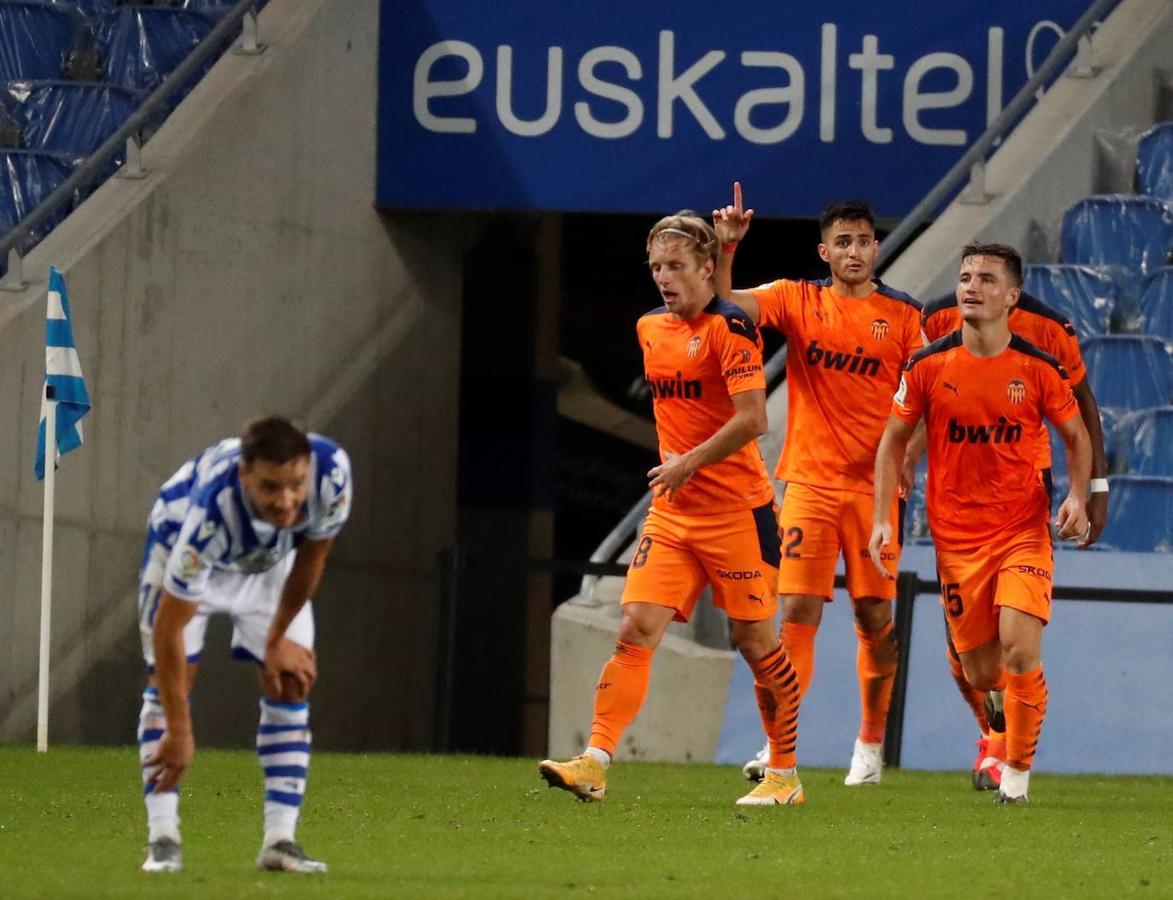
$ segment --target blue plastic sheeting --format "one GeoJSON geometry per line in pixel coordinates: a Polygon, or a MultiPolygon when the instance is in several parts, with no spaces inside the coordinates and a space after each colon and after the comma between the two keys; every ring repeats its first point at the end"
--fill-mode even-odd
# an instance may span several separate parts
{"type": "Polygon", "coordinates": [[[1146,279],[1141,296],[1140,306],[1143,322],[1142,329],[1143,333],[1160,337],[1168,341],[1173,341],[1173,267],[1166,267],[1156,271],[1146,279]]]}
{"type": "Polygon", "coordinates": [[[60,77],[66,56],[72,48],[77,22],[70,13],[49,3],[15,0],[0,3],[0,81],[27,79],[50,79],[60,77]]]}
{"type": "Polygon", "coordinates": [[[1064,264],[1058,265],[1028,265],[1024,271],[1024,289],[1067,318],[1081,338],[1107,333],[1110,329],[1111,317],[1115,306],[1117,289],[1114,281],[1106,275],[1086,266],[1064,264]]]}
{"type": "Polygon", "coordinates": [[[1136,175],[1137,188],[1139,192],[1167,201],[1173,201],[1173,122],[1163,122],[1142,134],[1139,140],[1136,175]]]}
{"type": "Polygon", "coordinates": [[[1061,236],[1061,254],[1064,262],[1102,266],[1119,266],[1149,273],[1164,265],[1169,251],[1173,246],[1173,208],[1161,201],[1150,197],[1123,195],[1102,195],[1087,198],[1071,207],[1063,217],[1061,236]]]}
{"type": "MultiPolygon", "coordinates": [[[[0,150],[0,233],[6,233],[30,213],[70,175],[72,169],[67,163],[49,154],[24,150],[0,150]]],[[[68,214],[70,205],[66,204],[25,242],[22,249],[32,246],[68,214]]]]}
{"type": "Polygon", "coordinates": [[[1116,429],[1112,443],[1113,451],[1128,474],[1173,477],[1173,405],[1133,413],[1122,419],[1116,429]]]}
{"type": "MultiPolygon", "coordinates": [[[[161,7],[120,7],[104,21],[99,31],[97,46],[106,63],[106,81],[128,89],[149,92],[155,90],[212,29],[215,20],[200,13],[161,7]]],[[[187,90],[196,82],[211,65],[210,60],[204,70],[195,74],[187,90]]],[[[173,104],[177,103],[186,90],[171,99],[173,104]]]]}
{"type": "Polygon", "coordinates": [[[93,27],[104,17],[124,1],[122,0],[50,0],[55,4],[64,7],[75,9],[83,19],[93,27]]]}
{"type": "Polygon", "coordinates": [[[1146,552],[1151,551],[1166,553],[1173,552],[1173,478],[1141,475],[1121,475],[1110,477],[1110,496],[1108,522],[1100,539],[1100,543],[1117,549],[1146,552]]]}
{"type": "Polygon", "coordinates": [[[1166,405],[1173,401],[1173,362],[1165,342],[1158,338],[1144,335],[1110,335],[1090,338],[1083,342],[1082,349],[1092,389],[1100,406],[1136,410],[1166,405]]]}
{"type": "Polygon", "coordinates": [[[97,149],[135,110],[139,97],[133,92],[107,84],[53,81],[49,82],[16,82],[8,84],[3,91],[4,104],[15,110],[21,121],[26,147],[53,153],[79,161],[97,149]]]}

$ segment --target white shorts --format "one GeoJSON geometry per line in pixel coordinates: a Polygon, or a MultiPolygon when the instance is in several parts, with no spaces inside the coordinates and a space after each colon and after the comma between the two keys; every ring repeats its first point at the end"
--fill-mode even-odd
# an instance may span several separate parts
{"type": "MultiPolygon", "coordinates": [[[[209,578],[205,595],[197,601],[199,609],[182,631],[187,662],[195,663],[201,657],[209,615],[218,613],[230,615],[234,624],[231,643],[233,657],[262,665],[269,626],[279,603],[283,586],[292,567],[295,555],[290,553],[269,570],[255,575],[215,569],[209,578]]],[[[143,654],[150,673],[154,672],[153,628],[161,595],[169,548],[155,544],[142,573],[139,590],[139,623],[143,654]]],[[[312,650],[315,634],[311,602],[307,602],[286,630],[285,637],[312,650]]]]}

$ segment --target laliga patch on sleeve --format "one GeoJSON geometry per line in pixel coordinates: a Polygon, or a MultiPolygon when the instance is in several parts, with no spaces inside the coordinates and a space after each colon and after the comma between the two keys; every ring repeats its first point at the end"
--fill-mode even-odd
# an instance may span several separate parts
{"type": "Polygon", "coordinates": [[[198,553],[195,549],[188,547],[181,552],[177,568],[179,577],[189,581],[201,572],[202,564],[198,553]]]}
{"type": "Polygon", "coordinates": [[[905,377],[902,375],[898,389],[894,396],[894,402],[903,407],[904,406],[907,392],[907,386],[905,377]]]}

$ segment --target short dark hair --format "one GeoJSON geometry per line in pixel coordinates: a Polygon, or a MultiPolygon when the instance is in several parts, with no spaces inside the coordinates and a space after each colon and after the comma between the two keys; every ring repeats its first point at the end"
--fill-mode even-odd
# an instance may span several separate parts
{"type": "Polygon", "coordinates": [[[1015,248],[1007,244],[971,242],[963,247],[961,255],[963,260],[975,256],[986,256],[998,258],[1002,260],[1008,272],[1015,287],[1021,287],[1023,282],[1023,264],[1021,256],[1015,248]]]}
{"type": "Polygon", "coordinates": [[[833,203],[825,207],[819,218],[819,227],[821,235],[837,221],[866,221],[875,231],[875,214],[870,204],[861,200],[846,200],[833,203]]]}
{"type": "Polygon", "coordinates": [[[241,437],[241,456],[246,467],[259,460],[281,465],[301,457],[308,457],[311,452],[310,442],[305,433],[288,419],[280,416],[265,416],[252,419],[245,423],[241,437]]]}

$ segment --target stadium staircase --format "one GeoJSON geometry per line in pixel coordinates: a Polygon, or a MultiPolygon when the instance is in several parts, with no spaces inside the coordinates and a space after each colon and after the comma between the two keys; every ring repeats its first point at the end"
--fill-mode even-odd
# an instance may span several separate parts
{"type": "MultiPolygon", "coordinates": [[[[183,459],[266,408],[285,411],[342,441],[366,479],[350,528],[335,550],[324,586],[321,642],[386,629],[388,609],[418,608],[410,632],[435,630],[435,611],[412,601],[434,590],[433,559],[454,532],[455,480],[429,477],[437,468],[455,473],[462,255],[477,226],[416,218],[410,228],[393,229],[373,207],[379,5],[337,0],[269,0],[258,17],[261,46],[236,0],[156,2],[0,0],[0,233],[5,234],[76,172],[93,149],[144,114],[144,97],[195,59],[201,38],[244,22],[240,40],[227,39],[142,126],[105,173],[14,249],[21,255],[0,286],[0,428],[6,464],[0,483],[0,741],[27,740],[35,721],[41,491],[31,474],[44,362],[45,282],[51,263],[66,274],[82,366],[96,406],[84,422],[86,445],[63,460],[57,481],[57,548],[54,582],[51,741],[131,742],[142,674],[134,609],[144,516],[155,490],[183,459]],[[396,534],[392,547],[372,536],[396,534]]],[[[325,738],[340,747],[412,745],[411,732],[427,728],[432,673],[423,643],[389,634],[386,666],[365,675],[359,655],[322,646],[336,660],[333,716],[325,738]],[[378,690],[405,696],[400,715],[371,721],[347,697],[351,685],[375,677],[378,690]]],[[[207,724],[206,742],[238,743],[255,721],[255,699],[240,691],[239,673],[208,659],[199,693],[231,707],[207,724]]]]}

